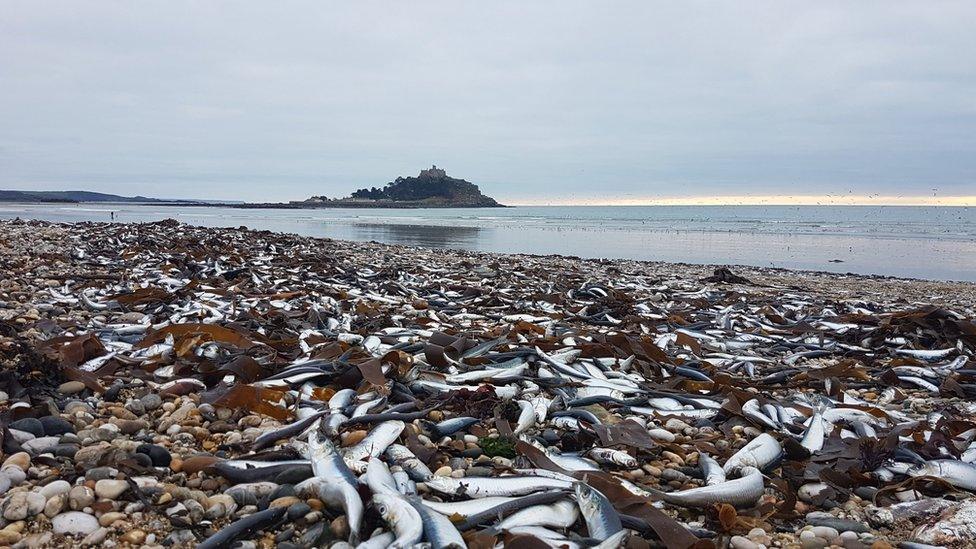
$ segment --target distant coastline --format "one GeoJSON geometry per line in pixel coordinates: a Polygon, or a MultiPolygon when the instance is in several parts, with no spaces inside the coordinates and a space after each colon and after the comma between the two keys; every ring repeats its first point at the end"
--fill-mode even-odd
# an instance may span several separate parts
{"type": "Polygon", "coordinates": [[[435,165],[413,177],[399,177],[382,188],[377,187],[358,189],[345,198],[330,198],[323,196],[314,196],[302,201],[254,203],[207,200],[162,199],[139,196],[131,197],[86,191],[30,191],[0,190],[0,202],[41,203],[52,203],[147,204],[157,206],[186,206],[225,207],[245,209],[312,209],[335,208],[393,208],[404,209],[427,208],[494,208],[506,206],[483,194],[476,185],[465,180],[451,177],[442,169],[435,165]]]}

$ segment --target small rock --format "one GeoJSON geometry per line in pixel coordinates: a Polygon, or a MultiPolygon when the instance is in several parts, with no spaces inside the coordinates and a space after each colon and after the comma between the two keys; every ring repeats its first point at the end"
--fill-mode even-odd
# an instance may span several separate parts
{"type": "Polygon", "coordinates": [[[7,458],[0,467],[0,470],[4,470],[8,467],[15,467],[23,471],[27,471],[27,468],[30,467],[30,455],[26,452],[17,452],[17,453],[7,458]]]}
{"type": "Polygon", "coordinates": [[[58,391],[62,394],[75,394],[85,390],[85,383],[78,381],[69,381],[64,383],[63,383],[58,387],[58,391]]]}
{"type": "Polygon", "coordinates": [[[55,416],[46,416],[39,419],[39,421],[43,426],[45,436],[59,436],[68,433],[75,433],[76,431],[73,425],[63,418],[55,416]]]}
{"type": "Polygon", "coordinates": [[[57,446],[61,438],[57,436],[43,436],[27,441],[22,444],[22,447],[33,455],[39,455],[50,451],[57,446]]]}
{"type": "Polygon", "coordinates": [[[741,536],[733,536],[730,540],[730,546],[736,549],[758,549],[759,547],[757,544],[745,537],[741,536]]]}
{"type": "Polygon", "coordinates": [[[93,516],[82,512],[74,511],[70,511],[56,516],[51,520],[54,533],[58,535],[87,535],[93,532],[99,528],[98,520],[93,516]]]}
{"type": "Polygon", "coordinates": [[[302,503],[302,500],[295,496],[285,496],[273,500],[269,503],[269,507],[290,507],[298,503],[302,503]]]}
{"type": "Polygon", "coordinates": [[[140,399],[142,405],[146,411],[153,411],[161,407],[163,403],[162,398],[157,394],[153,393],[149,393],[140,399]]]}
{"type": "Polygon", "coordinates": [[[97,481],[105,479],[114,479],[119,474],[118,470],[112,467],[96,467],[88,470],[85,475],[85,479],[89,481],[97,481]]]}
{"type": "Polygon", "coordinates": [[[49,499],[55,495],[66,494],[70,491],[71,487],[70,483],[64,480],[55,480],[40,488],[38,492],[47,499],[49,499]]]}
{"type": "Polygon", "coordinates": [[[43,510],[43,514],[49,518],[52,518],[66,509],[68,505],[68,493],[62,493],[54,496],[48,499],[43,510]]]}
{"type": "Polygon", "coordinates": [[[304,502],[299,502],[292,505],[288,508],[287,515],[290,521],[294,522],[307,515],[312,511],[310,506],[304,502]]]}
{"type": "Polygon", "coordinates": [[[29,433],[37,437],[44,436],[44,427],[40,420],[33,418],[24,418],[10,423],[9,428],[29,433]]]}
{"type": "Polygon", "coordinates": [[[110,526],[117,521],[125,518],[127,516],[121,512],[109,512],[101,515],[98,519],[100,525],[104,527],[110,526]]]}
{"type": "Polygon", "coordinates": [[[350,530],[347,518],[345,515],[341,515],[333,520],[330,525],[330,529],[334,536],[340,539],[345,539],[349,537],[350,530]]]}
{"type": "Polygon", "coordinates": [[[107,479],[97,480],[95,487],[95,494],[99,497],[112,500],[116,499],[126,491],[129,487],[128,482],[123,480],[107,479]]]}
{"type": "Polygon", "coordinates": [[[102,543],[107,537],[110,532],[108,528],[101,527],[87,535],[82,541],[82,545],[98,545],[102,543]]]}
{"type": "Polygon", "coordinates": [[[69,492],[68,497],[68,501],[70,509],[77,511],[89,506],[93,504],[95,500],[95,495],[91,488],[84,486],[74,486],[69,492]]]}
{"type": "Polygon", "coordinates": [[[155,444],[142,444],[136,450],[137,452],[148,455],[151,460],[153,465],[157,467],[169,467],[172,461],[171,453],[163,447],[155,444]]]}
{"type": "Polygon", "coordinates": [[[830,527],[822,526],[814,526],[811,530],[815,536],[827,540],[833,540],[839,536],[839,532],[835,529],[830,527]]]}
{"type": "Polygon", "coordinates": [[[0,545],[7,546],[13,545],[21,540],[22,534],[18,532],[11,530],[6,529],[2,529],[0,532],[0,545]]]}
{"type": "Polygon", "coordinates": [[[5,519],[13,521],[20,520],[37,515],[44,509],[46,502],[46,498],[37,492],[17,492],[8,496],[4,501],[2,505],[3,512],[2,514],[5,519]]]}
{"type": "Polygon", "coordinates": [[[146,532],[140,529],[133,529],[126,532],[126,533],[119,537],[119,540],[125,542],[129,543],[133,545],[140,545],[146,540],[147,534],[146,532]]]}

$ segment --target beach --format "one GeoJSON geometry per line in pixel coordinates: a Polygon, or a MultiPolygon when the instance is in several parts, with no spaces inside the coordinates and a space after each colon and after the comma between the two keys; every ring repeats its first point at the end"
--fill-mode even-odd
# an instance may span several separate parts
{"type": "Polygon", "coordinates": [[[193,226],[172,220],[126,223],[1,220],[0,230],[0,347],[4,462],[0,468],[0,546],[64,546],[71,538],[86,545],[308,547],[440,540],[441,546],[545,543],[580,548],[605,535],[633,547],[804,547],[886,548],[910,541],[946,547],[967,547],[976,532],[967,517],[976,511],[975,423],[976,284],[724,264],[708,265],[477,251],[322,238],[243,228],[193,226]]]}

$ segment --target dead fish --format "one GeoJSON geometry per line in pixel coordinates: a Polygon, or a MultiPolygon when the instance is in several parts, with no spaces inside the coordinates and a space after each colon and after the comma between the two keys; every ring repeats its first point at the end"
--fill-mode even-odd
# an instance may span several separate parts
{"type": "Polygon", "coordinates": [[[251,535],[259,531],[270,527],[283,519],[287,511],[287,507],[279,506],[266,509],[252,514],[240,519],[216,532],[216,533],[196,546],[201,549],[218,549],[231,546],[234,541],[251,535]]]}
{"type": "Polygon", "coordinates": [[[971,491],[976,491],[976,464],[968,463],[959,460],[943,459],[926,461],[909,469],[908,474],[912,476],[929,476],[941,479],[956,487],[971,491]]]}
{"type": "Polygon", "coordinates": [[[669,503],[690,507],[705,507],[719,503],[729,504],[735,506],[747,506],[755,504],[764,492],[764,485],[762,473],[757,468],[750,466],[745,466],[740,469],[742,477],[717,484],[674,492],[663,492],[651,489],[646,489],[661,499],[669,503]]]}
{"type": "Polygon", "coordinates": [[[727,460],[723,467],[726,474],[732,474],[744,467],[754,467],[761,470],[779,459],[782,454],[782,447],[778,441],[767,433],[763,433],[753,439],[727,460]]]}
{"type": "Polygon", "coordinates": [[[587,527],[590,537],[600,540],[605,540],[621,532],[623,528],[619,514],[607,498],[602,493],[582,482],[578,482],[573,485],[576,500],[587,527]]]}

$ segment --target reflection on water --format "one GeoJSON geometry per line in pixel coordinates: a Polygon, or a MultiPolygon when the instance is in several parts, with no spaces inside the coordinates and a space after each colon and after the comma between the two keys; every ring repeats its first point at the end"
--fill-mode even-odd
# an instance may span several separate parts
{"type": "Polygon", "coordinates": [[[465,248],[473,246],[478,242],[483,229],[479,227],[456,227],[420,225],[364,223],[357,223],[352,226],[352,239],[363,241],[376,241],[395,244],[441,248],[451,247],[456,248],[465,248]]]}

